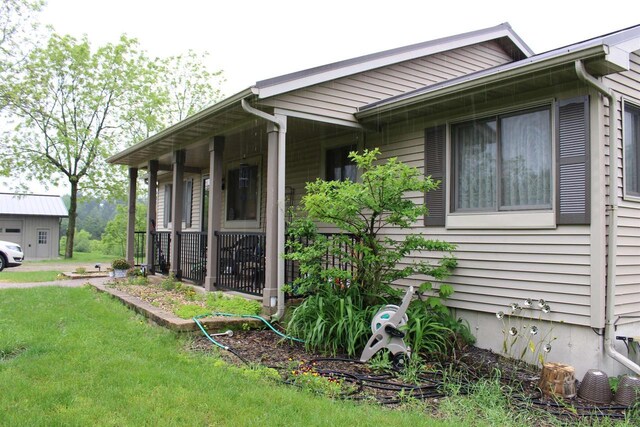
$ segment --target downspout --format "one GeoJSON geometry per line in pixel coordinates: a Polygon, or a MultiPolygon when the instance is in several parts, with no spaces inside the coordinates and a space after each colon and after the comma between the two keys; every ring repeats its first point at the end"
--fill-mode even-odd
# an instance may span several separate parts
{"type": "Polygon", "coordinates": [[[609,215],[609,232],[607,236],[607,274],[605,316],[604,349],[607,355],[636,373],[640,375],[640,366],[616,350],[614,346],[615,326],[614,317],[615,301],[617,242],[618,210],[618,201],[617,190],[618,174],[615,132],[617,128],[617,98],[613,90],[586,72],[583,62],[579,60],[575,62],[575,69],[578,77],[581,81],[594,88],[609,100],[609,198],[609,204],[607,208],[609,215]]]}
{"type": "Polygon", "coordinates": [[[286,121],[251,106],[245,99],[241,99],[241,107],[247,112],[270,122],[274,124],[278,129],[278,179],[277,198],[278,202],[277,235],[278,259],[277,268],[277,313],[271,318],[277,321],[283,317],[285,310],[285,303],[284,292],[282,288],[285,280],[284,260],[281,256],[285,251],[285,238],[284,233],[285,223],[284,204],[285,160],[286,138],[286,121]]]}

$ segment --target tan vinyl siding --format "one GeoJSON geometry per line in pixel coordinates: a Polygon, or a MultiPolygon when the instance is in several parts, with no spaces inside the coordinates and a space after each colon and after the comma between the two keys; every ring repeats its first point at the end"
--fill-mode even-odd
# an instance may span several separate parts
{"type": "MultiPolygon", "coordinates": [[[[448,303],[452,307],[492,313],[506,308],[512,302],[520,302],[527,298],[541,298],[547,300],[552,307],[554,320],[583,325],[591,325],[591,273],[590,226],[560,226],[555,229],[529,230],[468,230],[457,230],[440,227],[424,227],[419,225],[410,230],[389,229],[385,232],[390,236],[399,236],[411,232],[421,232],[432,238],[448,241],[457,245],[456,256],[460,264],[454,274],[446,281],[454,286],[455,292],[448,303]]],[[[367,135],[367,147],[380,147],[382,151],[381,160],[393,157],[422,170],[424,166],[424,130],[428,124],[417,121],[392,125],[381,134],[367,135]]],[[[403,285],[418,285],[428,277],[403,281],[403,285]]],[[[436,261],[438,254],[424,253],[420,258],[436,261]]],[[[423,200],[421,195],[410,195],[417,203],[423,200]]]]}
{"type": "MultiPolygon", "coordinates": [[[[454,285],[455,292],[448,304],[453,307],[488,312],[503,310],[512,302],[520,302],[527,298],[541,298],[549,301],[554,312],[552,319],[582,325],[590,325],[591,315],[591,276],[590,231],[589,226],[561,226],[556,229],[538,230],[448,230],[443,227],[426,228],[419,224],[408,230],[393,228],[385,230],[386,235],[399,238],[408,233],[422,232],[433,238],[448,241],[457,245],[456,256],[460,263],[454,274],[447,282],[454,285]]],[[[380,161],[394,156],[406,163],[422,170],[424,166],[424,131],[426,124],[419,121],[392,125],[380,133],[366,133],[366,148],[381,147],[380,161]]],[[[297,203],[304,193],[304,182],[317,178],[321,168],[318,163],[326,144],[344,144],[353,143],[353,135],[322,141],[288,141],[286,185],[295,189],[295,199],[297,203]]],[[[428,277],[419,277],[411,280],[404,280],[400,285],[418,285],[428,277]]],[[[422,253],[415,257],[435,261],[441,254],[422,253]]],[[[410,194],[410,198],[419,203],[423,200],[422,194],[410,194]]]]}
{"type": "Polygon", "coordinates": [[[494,41],[482,43],[407,61],[381,68],[338,79],[288,93],[264,101],[265,105],[344,120],[354,121],[353,115],[357,108],[382,99],[401,94],[446,80],[510,62],[512,58],[494,41]]]}
{"type": "MultiPolygon", "coordinates": [[[[618,113],[618,120],[616,132],[619,177],[617,191],[619,200],[618,219],[618,248],[616,279],[616,305],[615,312],[616,316],[640,316],[640,201],[622,198],[624,177],[623,162],[622,119],[623,115],[622,102],[617,105],[618,113]]],[[[636,105],[640,105],[640,55],[632,53],[629,71],[608,76],[606,83],[611,87],[624,99],[631,101],[636,105]]],[[[637,321],[637,319],[622,317],[617,324],[623,324],[637,321]]]]}

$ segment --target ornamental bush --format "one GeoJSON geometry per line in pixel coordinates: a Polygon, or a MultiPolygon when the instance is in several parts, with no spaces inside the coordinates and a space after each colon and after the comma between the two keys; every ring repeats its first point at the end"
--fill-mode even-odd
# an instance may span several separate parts
{"type": "Polygon", "coordinates": [[[412,347],[443,351],[456,329],[465,329],[462,324],[452,319],[446,306],[441,301],[453,292],[452,286],[442,283],[452,272],[457,264],[454,245],[444,241],[429,239],[419,233],[395,233],[391,237],[385,231],[410,228],[428,212],[428,207],[412,200],[411,196],[422,195],[438,187],[438,182],[394,158],[381,162],[376,161],[380,152],[378,148],[348,154],[360,171],[359,182],[317,180],[306,184],[306,193],[301,202],[301,215],[289,226],[286,258],[297,263],[300,275],[290,286],[297,293],[310,295],[293,313],[288,324],[290,330],[305,340],[308,346],[336,352],[339,348],[353,354],[362,350],[371,332],[369,323],[380,305],[391,303],[398,304],[404,291],[392,287],[401,280],[417,276],[433,278],[442,284],[436,288],[429,279],[420,284],[419,293],[426,298],[412,302],[413,323],[407,326],[412,347]],[[340,233],[327,236],[318,233],[316,223],[323,223],[339,229],[340,233]],[[425,251],[435,253],[437,261],[432,263],[414,256],[425,251]],[[326,259],[340,260],[336,265],[329,265],[326,259]]]}

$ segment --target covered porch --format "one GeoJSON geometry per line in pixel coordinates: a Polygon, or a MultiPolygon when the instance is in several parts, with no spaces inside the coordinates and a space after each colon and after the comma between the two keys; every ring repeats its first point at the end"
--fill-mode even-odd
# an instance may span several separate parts
{"type": "Polygon", "coordinates": [[[264,307],[274,307],[284,303],[278,286],[293,280],[298,267],[284,261],[286,225],[290,218],[289,209],[297,204],[304,193],[305,183],[334,173],[346,174],[344,162],[348,150],[363,148],[363,132],[358,124],[344,121],[291,112],[261,105],[251,93],[241,93],[209,108],[110,158],[109,163],[126,165],[129,169],[129,220],[127,232],[127,258],[156,274],[173,274],[178,278],[200,284],[207,290],[227,289],[262,296],[264,307]],[[138,196],[139,178],[143,178],[148,194],[148,211],[145,230],[135,230],[135,202],[138,196]]]}

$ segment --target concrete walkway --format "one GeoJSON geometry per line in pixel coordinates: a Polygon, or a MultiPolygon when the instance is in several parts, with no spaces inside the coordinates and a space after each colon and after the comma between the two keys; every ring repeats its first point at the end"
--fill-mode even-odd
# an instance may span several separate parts
{"type": "Polygon", "coordinates": [[[96,278],[72,279],[66,280],[62,280],[47,282],[19,283],[4,283],[0,282],[0,290],[5,289],[28,288],[49,286],[68,287],[80,287],[86,284],[96,285],[97,284],[102,285],[113,279],[107,277],[100,277],[96,278]]]}

